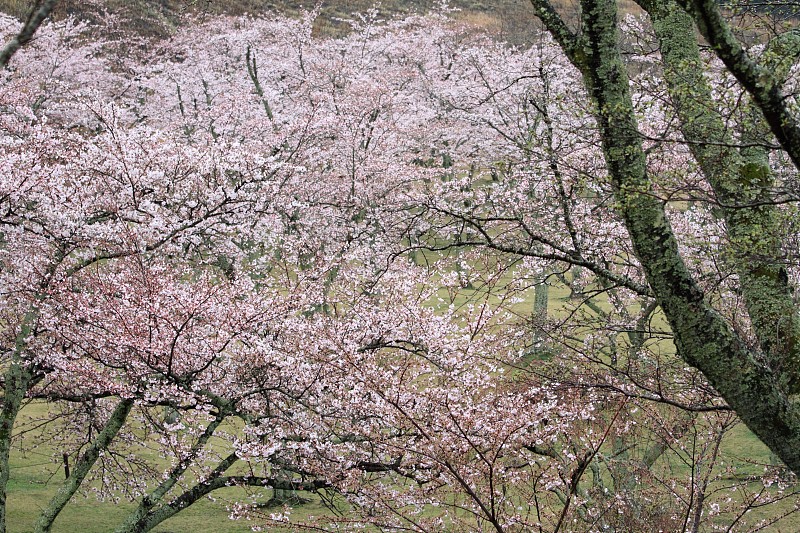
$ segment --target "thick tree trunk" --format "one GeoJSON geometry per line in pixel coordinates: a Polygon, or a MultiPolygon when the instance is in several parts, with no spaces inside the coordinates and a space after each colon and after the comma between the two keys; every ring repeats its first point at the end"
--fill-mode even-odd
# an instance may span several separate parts
{"type": "MultiPolygon", "coordinates": [[[[721,207],[719,211],[725,221],[730,241],[729,253],[734,264],[751,321],[772,369],[780,374],[781,383],[789,393],[799,392],[800,388],[800,321],[796,312],[785,268],[781,263],[781,246],[778,215],[769,195],[775,184],[765,150],[755,145],[738,150],[732,146],[734,140],[716,108],[709,85],[704,75],[699,47],[693,29],[692,18],[671,0],[641,0],[640,4],[650,14],[659,42],[670,96],[678,112],[682,131],[694,156],[712,187],[721,207]]],[[[742,136],[743,141],[757,141],[751,133],[760,129],[761,118],[754,112],[753,123],[742,136]]]]}
{"type": "Polygon", "coordinates": [[[800,417],[797,409],[782,391],[772,370],[759,362],[716,312],[705,302],[703,293],[691,277],[678,251],[678,246],[666,216],[663,204],[652,195],[628,84],[627,74],[619,52],[615,0],[582,0],[582,34],[580,38],[573,34],[546,0],[531,0],[545,25],[583,76],[596,108],[596,115],[608,172],[613,184],[617,201],[637,255],[660,305],[671,326],[678,352],[688,363],[698,368],[754,433],[778,455],[796,473],[800,473],[800,417]]]}
{"type": "Polygon", "coordinates": [[[32,371],[25,363],[23,356],[28,338],[31,334],[38,315],[37,310],[30,310],[23,319],[4,377],[4,393],[0,410],[0,533],[6,533],[7,487],[10,477],[9,461],[12,442],[14,424],[28,390],[38,380],[32,371]]]}
{"type": "Polygon", "coordinates": [[[4,377],[5,381],[5,387],[0,416],[0,533],[5,533],[6,529],[7,488],[10,477],[9,464],[13,427],[27,390],[27,384],[30,380],[30,376],[20,364],[12,362],[4,377]]]}

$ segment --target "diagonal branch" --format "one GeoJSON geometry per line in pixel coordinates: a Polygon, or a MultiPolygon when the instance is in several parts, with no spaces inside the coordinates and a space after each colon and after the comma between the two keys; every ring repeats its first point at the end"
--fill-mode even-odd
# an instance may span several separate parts
{"type": "Polygon", "coordinates": [[[32,8],[25,23],[17,35],[13,37],[0,52],[0,69],[7,68],[9,62],[16,52],[23,46],[32,40],[35,33],[43,22],[51,13],[56,3],[56,0],[39,0],[32,8]]]}
{"type": "MultiPolygon", "coordinates": [[[[680,4],[692,15],[702,35],[711,45],[717,55],[750,95],[761,110],[772,132],[789,155],[796,167],[800,168],[800,121],[787,107],[782,92],[782,81],[775,71],[754,60],[742,46],[723,17],[716,0],[680,0],[680,4]]],[[[800,32],[791,29],[786,35],[783,45],[789,45],[791,40],[800,43],[800,32]]],[[[793,54],[797,59],[797,44],[788,47],[795,50],[793,54]]]]}

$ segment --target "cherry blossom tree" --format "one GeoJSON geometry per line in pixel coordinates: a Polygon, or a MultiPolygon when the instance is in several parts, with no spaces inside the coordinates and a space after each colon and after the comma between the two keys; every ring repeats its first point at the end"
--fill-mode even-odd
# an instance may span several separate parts
{"type": "MultiPolygon", "coordinates": [[[[571,286],[573,297],[580,299],[568,320],[557,320],[550,334],[561,349],[568,348],[557,375],[560,383],[579,389],[601,389],[634,399],[676,406],[687,412],[723,412],[729,409],[697,373],[662,349],[673,333],[665,327],[653,327],[657,305],[639,266],[631,260],[637,250],[623,247],[628,240],[623,220],[618,219],[613,183],[609,183],[600,157],[591,108],[565,98],[564,93],[581,84],[580,76],[562,63],[558,51],[544,47],[528,52],[541,60],[518,66],[507,56],[502,61],[480,60],[483,49],[470,56],[459,50],[464,65],[455,71],[464,74],[459,86],[469,87],[465,101],[451,103],[455,116],[461,111],[468,112],[468,124],[487,124],[506,147],[502,165],[491,171],[497,182],[487,184],[472,176],[461,176],[449,189],[436,189],[418,202],[437,215],[438,249],[490,248],[509,258],[547,260],[552,270],[548,277],[571,286]],[[584,365],[565,373],[579,359],[584,365]]],[[[741,268],[741,261],[720,262],[730,251],[726,230],[701,201],[709,201],[713,191],[696,169],[689,150],[671,139],[680,139],[670,108],[660,104],[666,91],[650,69],[633,79],[635,109],[651,120],[641,130],[649,140],[647,168],[664,202],[694,202],[694,208],[669,209],[668,215],[682,242],[681,252],[708,294],[714,295],[719,311],[751,346],[755,342],[742,294],[728,268],[741,268]]],[[[669,443],[659,439],[660,431],[656,429],[651,448],[641,433],[635,439],[644,461],[633,469],[654,465],[669,443]]],[[[791,242],[791,234],[776,230],[794,212],[790,209],[769,214],[776,221],[772,236],[791,242]]],[[[686,516],[695,518],[666,528],[697,528],[702,509],[695,507],[686,516]]],[[[670,439],[685,436],[690,424],[676,416],[670,439]]],[[[636,37],[646,38],[646,29],[635,23],[636,37]]],[[[652,50],[640,59],[642,66],[652,62],[652,50]]],[[[486,133],[470,137],[485,139],[486,133]]]]}
{"type": "MultiPolygon", "coordinates": [[[[744,478],[721,452],[741,410],[713,375],[686,366],[687,348],[658,278],[631,225],[640,213],[625,193],[658,212],[708,313],[747,353],[758,351],[765,322],[753,319],[754,299],[742,280],[797,276],[791,265],[776,266],[748,248],[764,223],[774,230],[761,246],[772,254],[797,231],[778,231],[794,207],[734,206],[723,199],[709,167],[734,156],[768,166],[777,178],[793,168],[748,139],[761,131],[724,68],[698,54],[698,65],[718,75],[699,99],[686,100],[658,27],[628,20],[632,66],[628,111],[647,118],[638,129],[622,132],[648,143],[618,159],[594,92],[580,89],[590,71],[558,33],[552,40],[543,33],[530,49],[517,50],[438,14],[385,22],[372,13],[355,19],[351,34],[334,40],[314,36],[312,12],[299,19],[213,18],[180,30],[143,59],[114,60],[105,41],[80,39],[87,27],[69,21],[41,26],[36,39],[14,53],[0,85],[1,162],[3,397],[0,425],[0,531],[4,525],[11,448],[48,444],[69,472],[34,527],[49,532],[63,508],[79,490],[136,502],[118,531],[148,531],[200,499],[226,486],[315,491],[331,504],[330,526],[413,530],[698,530],[727,524],[756,528],[744,515],[751,508],[795,497],[779,465],[759,465],[760,474],[744,478]],[[652,185],[647,196],[620,185],[618,173],[630,154],[641,156],[641,172],[652,185]],[[39,431],[27,431],[20,414],[29,401],[46,402],[49,412],[39,431]],[[694,132],[689,109],[698,105],[721,110],[702,130],[694,132]],[[694,142],[702,131],[719,131],[717,142],[704,146],[694,142]]],[[[298,527],[241,500],[232,514],[298,527]]],[[[4,18],[4,33],[15,33],[20,23],[4,18]]],[[[729,202],[744,203],[738,187],[729,202]]]]}

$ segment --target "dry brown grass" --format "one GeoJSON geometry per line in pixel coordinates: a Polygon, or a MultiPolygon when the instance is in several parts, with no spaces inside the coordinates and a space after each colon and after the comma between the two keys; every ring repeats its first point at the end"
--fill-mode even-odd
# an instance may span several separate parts
{"type": "Polygon", "coordinates": [[[456,18],[460,21],[471,26],[482,28],[493,34],[501,32],[503,28],[503,21],[497,16],[485,12],[465,11],[456,15],[456,18]]]}
{"type": "Polygon", "coordinates": [[[10,14],[18,18],[23,18],[33,3],[31,0],[0,0],[0,11],[10,14]]]}

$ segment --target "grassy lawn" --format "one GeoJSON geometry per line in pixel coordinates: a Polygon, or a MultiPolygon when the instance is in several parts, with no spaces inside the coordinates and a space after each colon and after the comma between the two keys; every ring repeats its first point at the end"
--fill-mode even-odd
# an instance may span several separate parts
{"type": "MultiPolygon", "coordinates": [[[[29,454],[24,458],[18,453],[12,457],[12,478],[8,502],[8,533],[24,533],[32,531],[39,511],[51,497],[61,480],[62,470],[58,470],[57,475],[49,475],[55,465],[42,465],[51,450],[44,449],[36,456],[29,454]]],[[[214,493],[214,501],[203,500],[161,524],[154,531],[164,533],[172,532],[176,533],[214,531],[236,533],[250,532],[254,522],[230,520],[227,506],[243,496],[243,492],[235,487],[214,493]]],[[[127,502],[100,502],[92,495],[75,497],[56,520],[53,532],[58,533],[106,533],[114,530],[132,509],[133,505],[127,502]]],[[[757,474],[763,470],[757,463],[770,463],[770,452],[741,424],[733,429],[723,444],[723,457],[737,465],[740,474],[757,474]]],[[[321,505],[318,497],[312,494],[304,493],[312,502],[293,509],[292,517],[299,520],[311,520],[315,517],[330,516],[330,511],[321,505]]],[[[756,508],[746,515],[749,523],[790,511],[794,505],[794,499],[765,508],[756,508]]],[[[795,514],[771,527],[766,531],[789,533],[800,530],[800,516],[795,514]]],[[[715,522],[726,525],[730,517],[722,517],[715,522]]],[[[720,492],[719,497],[728,497],[728,491],[720,492]]],[[[270,496],[266,492],[264,499],[270,496]]]]}
{"type": "MultiPolygon", "coordinates": [[[[40,455],[23,457],[18,453],[12,455],[8,502],[8,533],[25,533],[31,531],[41,509],[46,505],[63,479],[63,470],[59,469],[55,476],[50,474],[54,465],[48,462],[47,467],[41,464],[51,450],[43,449],[40,455]]],[[[228,506],[237,501],[247,500],[247,496],[242,489],[232,488],[213,492],[213,500],[204,499],[164,522],[152,531],[164,533],[171,532],[196,532],[215,531],[232,533],[249,532],[255,523],[244,520],[233,521],[229,519],[228,506]]],[[[75,496],[56,520],[53,531],[57,533],[107,533],[115,530],[135,506],[125,500],[118,503],[107,501],[98,501],[93,494],[75,496]]],[[[311,517],[330,515],[330,511],[321,504],[318,496],[307,493],[302,494],[312,501],[293,510],[292,516],[300,520],[307,520],[311,517]]],[[[269,499],[269,491],[264,491],[263,500],[269,499]]]]}
{"type": "MultiPolygon", "coordinates": [[[[24,453],[14,449],[11,456],[7,527],[9,533],[24,533],[32,531],[40,512],[48,503],[64,479],[64,472],[59,453],[50,443],[24,453]]],[[[229,520],[229,507],[235,502],[252,501],[252,495],[239,488],[234,487],[215,491],[210,498],[203,499],[164,522],[153,530],[157,532],[198,532],[213,531],[237,533],[250,531],[255,523],[244,520],[229,520]]],[[[99,501],[89,486],[89,491],[78,493],[57,518],[53,529],[54,533],[105,533],[115,530],[134,508],[134,504],[127,501],[99,501]]],[[[300,493],[311,502],[293,509],[292,516],[304,521],[316,516],[330,516],[332,512],[322,505],[319,496],[309,493],[300,493]]],[[[42,403],[31,403],[23,409],[18,419],[22,426],[30,420],[42,418],[47,412],[47,407],[42,403]]],[[[167,468],[168,463],[145,445],[137,456],[159,470],[167,468]]],[[[264,490],[257,494],[259,502],[268,501],[272,491],[264,490]]],[[[265,513],[276,512],[282,509],[265,509],[265,513]]]]}

